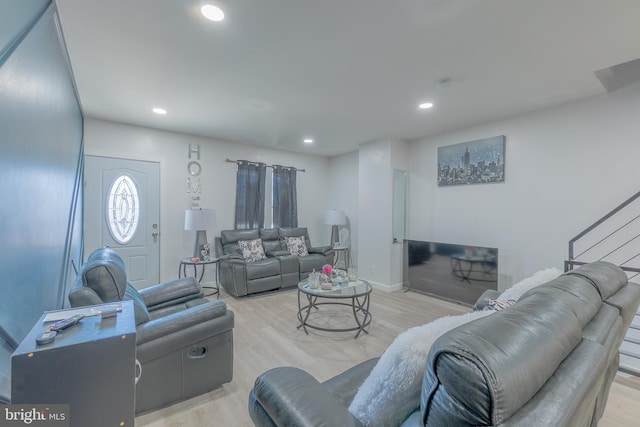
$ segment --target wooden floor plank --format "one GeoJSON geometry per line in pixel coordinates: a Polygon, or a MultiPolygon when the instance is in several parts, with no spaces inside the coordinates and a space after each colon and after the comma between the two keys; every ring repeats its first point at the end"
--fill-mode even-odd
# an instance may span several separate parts
{"type": "MultiPolygon", "coordinates": [[[[461,314],[470,311],[468,307],[430,297],[416,292],[386,292],[373,290],[370,311],[374,317],[367,333],[354,340],[354,332],[331,333],[311,330],[309,336],[297,327],[297,293],[296,289],[237,299],[222,292],[222,296],[235,314],[234,345],[234,377],[232,382],[200,396],[136,418],[136,427],[222,426],[227,427],[249,427],[253,425],[248,414],[247,404],[248,394],[257,376],[271,368],[279,366],[293,366],[303,368],[319,380],[323,381],[349,368],[357,363],[380,355],[399,333],[413,326],[420,325],[444,316],[461,314]]],[[[640,417],[640,388],[634,388],[634,378],[617,377],[612,387],[606,411],[600,427],[636,426],[640,417]]],[[[341,314],[330,321],[335,322],[348,320],[341,314]]]]}

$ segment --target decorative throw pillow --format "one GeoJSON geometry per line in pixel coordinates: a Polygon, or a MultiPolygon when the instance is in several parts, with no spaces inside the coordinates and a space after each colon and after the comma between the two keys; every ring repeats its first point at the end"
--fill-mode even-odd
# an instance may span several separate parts
{"type": "Polygon", "coordinates": [[[241,249],[243,257],[246,262],[254,262],[262,260],[267,259],[262,244],[262,240],[258,238],[258,239],[242,241],[237,241],[241,249]]]}
{"type": "Polygon", "coordinates": [[[308,250],[306,246],[305,240],[303,236],[297,237],[285,237],[285,242],[290,254],[296,256],[308,256],[308,250]]]}
{"type": "Polygon", "coordinates": [[[371,372],[368,378],[362,384],[349,407],[349,411],[364,425],[368,427],[384,427],[399,426],[420,404],[421,389],[428,356],[432,343],[440,336],[453,328],[488,315],[496,311],[476,311],[457,316],[448,316],[437,319],[427,324],[411,328],[399,335],[383,354],[371,372]]]}
{"type": "Polygon", "coordinates": [[[507,300],[493,300],[493,299],[488,301],[484,309],[482,310],[492,310],[499,311],[509,307],[515,304],[516,304],[516,300],[511,299],[507,300]]]}

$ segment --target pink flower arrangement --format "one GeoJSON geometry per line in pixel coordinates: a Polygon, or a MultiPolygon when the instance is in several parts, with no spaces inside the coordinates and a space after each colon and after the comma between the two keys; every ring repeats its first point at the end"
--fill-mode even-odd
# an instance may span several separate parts
{"type": "Polygon", "coordinates": [[[322,269],[322,272],[325,274],[329,275],[332,271],[333,270],[331,265],[324,265],[322,269]]]}

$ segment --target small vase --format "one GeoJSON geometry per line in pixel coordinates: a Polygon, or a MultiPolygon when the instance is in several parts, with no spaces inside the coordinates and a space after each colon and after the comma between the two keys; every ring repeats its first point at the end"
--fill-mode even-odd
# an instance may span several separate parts
{"type": "Polygon", "coordinates": [[[347,276],[348,274],[348,280],[351,284],[351,282],[356,282],[358,277],[358,271],[356,267],[350,267],[349,266],[347,276]]]}
{"type": "Polygon", "coordinates": [[[319,286],[320,273],[313,272],[309,274],[309,280],[308,278],[309,285],[311,289],[317,289],[319,286]]]}

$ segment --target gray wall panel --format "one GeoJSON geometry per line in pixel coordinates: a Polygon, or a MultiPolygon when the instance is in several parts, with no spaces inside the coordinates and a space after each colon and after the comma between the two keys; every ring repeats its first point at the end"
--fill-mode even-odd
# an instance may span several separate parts
{"type": "MultiPolygon", "coordinates": [[[[25,35],[22,27],[15,25],[13,30],[22,34],[19,44],[10,49],[2,48],[0,62],[0,199],[0,234],[3,243],[0,255],[0,293],[0,334],[8,341],[20,342],[43,311],[62,307],[65,290],[73,279],[70,261],[74,259],[78,263],[81,258],[81,196],[82,134],[83,120],[64,44],[59,31],[55,3],[30,0],[26,2],[0,2],[0,16],[28,16],[26,5],[31,5],[34,18],[41,13],[37,21],[25,19],[34,25],[25,35]],[[41,8],[48,3],[49,8],[41,8]]],[[[9,362],[5,345],[0,350],[0,375],[7,375],[9,362]]],[[[3,41],[17,39],[2,32],[3,41]]]]}

